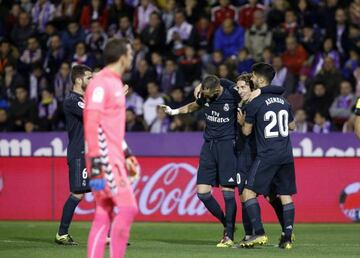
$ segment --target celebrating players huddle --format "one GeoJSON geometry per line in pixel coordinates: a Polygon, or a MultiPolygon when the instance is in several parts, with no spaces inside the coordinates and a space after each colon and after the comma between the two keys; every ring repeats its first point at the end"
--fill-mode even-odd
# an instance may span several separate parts
{"type": "Polygon", "coordinates": [[[282,229],[279,248],[290,249],[294,240],[293,229],[295,211],[291,196],[296,193],[295,175],[292,148],[288,131],[296,128],[290,105],[281,95],[285,89],[277,86],[271,86],[270,83],[275,75],[275,71],[271,65],[263,63],[258,63],[252,66],[252,74],[243,74],[239,76],[236,84],[228,80],[220,79],[212,75],[206,77],[196,91],[197,100],[177,109],[172,109],[168,106],[162,105],[163,110],[169,115],[183,114],[193,112],[202,108],[205,114],[206,128],[204,134],[204,143],[201,149],[199,167],[197,177],[197,195],[211,214],[219,220],[224,227],[223,237],[216,247],[249,247],[266,244],[268,240],[261,221],[260,207],[257,200],[258,195],[265,196],[275,211],[282,229]],[[235,244],[234,239],[235,219],[237,210],[234,191],[237,186],[242,206],[242,214],[245,236],[239,243],[235,244]],[[225,204],[225,214],[211,192],[213,186],[219,186],[222,191],[225,204]]]}
{"type": "MultiPolygon", "coordinates": [[[[275,74],[274,70],[269,64],[260,63],[253,65],[253,74],[241,74],[236,83],[211,75],[206,77],[195,91],[196,101],[174,110],[164,104],[160,107],[169,115],[186,114],[203,108],[205,114],[206,124],[197,177],[197,195],[211,214],[219,220],[224,228],[223,237],[216,247],[249,247],[266,244],[268,240],[262,224],[257,196],[263,194],[274,208],[282,228],[279,247],[290,250],[293,241],[294,207],[291,196],[296,193],[295,174],[289,131],[295,128],[294,120],[290,106],[282,96],[284,88],[269,85],[275,74]],[[242,205],[242,214],[245,236],[238,244],[233,243],[237,208],[234,189],[237,187],[242,205]],[[219,204],[212,194],[212,187],[220,187],[225,201],[225,213],[219,204]]],[[[125,96],[127,87],[122,84],[121,75],[129,68],[133,58],[132,50],[128,41],[115,39],[109,41],[104,50],[105,68],[93,76],[91,69],[78,64],[73,67],[71,76],[74,87],[63,103],[69,137],[68,154],[69,177],[71,194],[65,204],[59,229],[55,239],[58,244],[77,245],[68,232],[74,211],[86,192],[92,191],[96,202],[95,216],[89,236],[87,253],[88,257],[103,257],[107,236],[110,240],[110,257],[124,257],[131,225],[137,212],[137,206],[130,181],[139,177],[139,164],[124,142],[125,126],[125,96]]]]}

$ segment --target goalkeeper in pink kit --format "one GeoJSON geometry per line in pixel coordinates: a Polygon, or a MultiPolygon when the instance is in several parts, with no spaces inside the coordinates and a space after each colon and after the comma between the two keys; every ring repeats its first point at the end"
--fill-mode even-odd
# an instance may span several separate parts
{"type": "Polygon", "coordinates": [[[93,77],[87,88],[85,96],[84,121],[85,145],[88,171],[91,173],[90,184],[96,203],[95,215],[89,235],[87,254],[88,258],[103,258],[106,242],[106,238],[111,224],[110,258],[124,257],[130,230],[133,220],[138,211],[136,202],[125,167],[125,158],[122,147],[125,131],[125,99],[124,86],[120,76],[131,66],[133,55],[130,43],[123,39],[112,39],[106,44],[103,55],[106,67],[93,77]]]}

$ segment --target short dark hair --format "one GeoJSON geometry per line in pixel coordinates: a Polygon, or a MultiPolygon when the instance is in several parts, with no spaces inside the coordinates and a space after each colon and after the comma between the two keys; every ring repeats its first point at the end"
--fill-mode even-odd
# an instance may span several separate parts
{"type": "Polygon", "coordinates": [[[257,75],[264,77],[269,84],[273,79],[275,75],[275,71],[273,67],[269,64],[261,62],[259,63],[257,63],[252,66],[252,71],[257,75]]]}
{"type": "Polygon", "coordinates": [[[220,79],[216,76],[214,75],[210,75],[206,77],[205,77],[203,81],[202,82],[202,88],[205,89],[207,88],[208,89],[212,90],[216,88],[220,83],[220,79]]]}
{"type": "Polygon", "coordinates": [[[81,78],[81,79],[85,76],[85,72],[92,72],[92,69],[89,67],[88,66],[79,64],[80,65],[74,65],[71,69],[71,80],[74,85],[76,80],[76,79],[81,78]]]}
{"type": "Polygon", "coordinates": [[[108,41],[105,47],[103,54],[105,65],[111,64],[117,62],[120,57],[126,55],[128,50],[127,46],[131,43],[126,39],[121,39],[113,38],[108,41]]]}
{"type": "Polygon", "coordinates": [[[245,81],[246,84],[248,84],[252,92],[255,88],[255,85],[253,83],[251,79],[252,75],[251,73],[243,73],[237,77],[237,81],[245,81]]]}

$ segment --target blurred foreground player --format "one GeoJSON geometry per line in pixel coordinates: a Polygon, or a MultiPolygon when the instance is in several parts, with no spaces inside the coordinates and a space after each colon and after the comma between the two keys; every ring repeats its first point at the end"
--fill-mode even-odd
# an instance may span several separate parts
{"type": "Polygon", "coordinates": [[[90,83],[85,95],[84,123],[87,165],[91,174],[90,185],[96,201],[96,208],[94,220],[89,234],[87,256],[91,258],[103,258],[107,234],[111,224],[110,258],[124,257],[128,238],[132,222],[138,210],[136,202],[125,167],[125,157],[121,146],[125,132],[125,100],[124,87],[120,76],[131,66],[133,55],[130,43],[123,39],[111,39],[106,45],[104,51],[104,59],[106,67],[96,74],[90,83]]]}
{"type": "MultiPolygon", "coordinates": [[[[257,200],[257,195],[269,196],[270,192],[280,196],[281,202],[283,206],[283,220],[284,236],[280,239],[279,248],[289,249],[293,247],[291,238],[293,229],[295,210],[291,195],[296,193],[295,173],[291,142],[289,135],[289,130],[295,130],[295,124],[291,108],[287,101],[283,97],[272,94],[263,94],[249,103],[245,109],[246,115],[242,131],[244,135],[250,135],[254,129],[255,133],[257,146],[257,155],[248,175],[243,193],[247,213],[251,220],[255,235],[242,243],[243,246],[249,247],[267,242],[267,238],[261,220],[260,207],[257,200]]],[[[256,88],[268,86],[274,77],[275,72],[271,65],[263,63],[253,64],[253,71],[252,80],[256,88]]]]}
{"type": "Polygon", "coordinates": [[[84,149],[83,116],[84,101],[83,96],[87,86],[92,76],[92,69],[84,65],[76,65],[72,67],[71,78],[73,85],[73,89],[66,97],[64,101],[63,107],[66,120],[66,129],[68,134],[69,142],[67,150],[67,158],[69,170],[70,195],[64,205],[61,220],[60,226],[56,235],[55,240],[56,243],[64,245],[78,245],[68,233],[69,227],[76,207],[82,199],[85,193],[91,191],[89,185],[88,174],[85,166],[84,149]]]}
{"type": "Polygon", "coordinates": [[[360,140],[360,99],[359,97],[356,103],[355,112],[356,116],[355,121],[355,133],[360,140]]]}

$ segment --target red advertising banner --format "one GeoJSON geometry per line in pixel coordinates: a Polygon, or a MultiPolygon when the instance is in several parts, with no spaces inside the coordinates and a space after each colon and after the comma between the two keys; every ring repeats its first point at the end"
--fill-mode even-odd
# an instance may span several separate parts
{"type": "MultiPolygon", "coordinates": [[[[67,163],[65,158],[0,158],[0,220],[60,220],[63,205],[69,194],[67,163]]],[[[360,187],[359,158],[300,158],[295,161],[297,180],[298,193],[295,197],[296,215],[296,222],[349,222],[353,220],[360,220],[360,187]]],[[[140,211],[137,217],[137,221],[214,221],[213,217],[208,213],[196,195],[196,175],[198,158],[180,157],[140,157],[139,161],[142,167],[142,178],[133,185],[140,211]]],[[[94,202],[90,192],[76,209],[76,220],[88,220],[92,218],[94,210],[94,202]]],[[[276,222],[276,218],[271,206],[260,196],[263,219],[266,222],[276,222]]],[[[214,194],[223,206],[222,196],[219,190],[215,188],[214,194]]],[[[240,211],[237,218],[241,220],[240,211]]]]}

